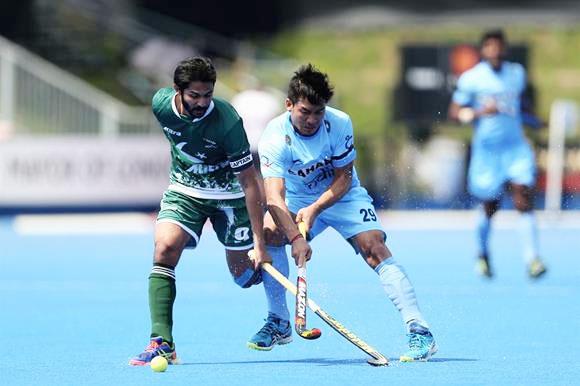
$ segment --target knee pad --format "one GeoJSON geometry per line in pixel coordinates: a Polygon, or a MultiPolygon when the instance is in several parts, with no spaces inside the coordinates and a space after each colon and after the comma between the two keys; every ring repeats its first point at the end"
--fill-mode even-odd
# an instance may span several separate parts
{"type": "Polygon", "coordinates": [[[235,283],[242,288],[248,288],[254,285],[259,285],[262,281],[262,275],[261,270],[256,270],[248,268],[239,276],[234,278],[235,283]]]}

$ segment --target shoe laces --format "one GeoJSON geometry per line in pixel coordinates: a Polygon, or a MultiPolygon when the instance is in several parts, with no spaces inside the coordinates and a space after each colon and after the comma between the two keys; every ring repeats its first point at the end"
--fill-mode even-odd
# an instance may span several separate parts
{"type": "Polygon", "coordinates": [[[409,338],[409,348],[413,351],[417,351],[421,349],[423,345],[425,338],[426,337],[422,335],[417,333],[410,333],[412,334],[408,334],[409,338]]]}
{"type": "Polygon", "coordinates": [[[152,339],[149,344],[145,349],[146,352],[154,352],[158,347],[159,349],[160,344],[157,340],[153,339],[152,339]]]}
{"type": "Polygon", "coordinates": [[[269,318],[264,320],[266,321],[266,322],[264,326],[260,329],[259,334],[263,335],[267,335],[269,336],[275,333],[278,333],[277,323],[269,318]]]}

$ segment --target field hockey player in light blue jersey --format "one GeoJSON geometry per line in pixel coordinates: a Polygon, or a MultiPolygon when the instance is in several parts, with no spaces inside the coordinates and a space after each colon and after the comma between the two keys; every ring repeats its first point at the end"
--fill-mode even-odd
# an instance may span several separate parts
{"type": "MultiPolygon", "coordinates": [[[[352,123],[348,114],[326,105],[334,93],[327,76],[309,64],[299,68],[291,79],[285,104],[287,111],[269,123],[259,143],[259,153],[269,211],[264,221],[266,245],[275,267],[288,277],[289,267],[284,245],[291,244],[294,261],[300,268],[312,254],[308,241],[301,236],[297,224],[303,221],[309,230],[309,241],[328,227],[335,228],[377,274],[388,296],[399,311],[406,326],[409,339],[409,350],[401,356],[401,361],[427,360],[438,350],[428,325],[419,309],[412,284],[385,244],[386,237],[366,189],[360,183],[353,165],[356,156],[352,123]]],[[[249,347],[260,350],[271,350],[274,345],[288,343],[292,339],[284,288],[267,273],[263,271],[263,280],[270,312],[265,325],[248,343],[249,347]]]]}
{"type": "Polygon", "coordinates": [[[482,202],[477,228],[478,244],[479,250],[477,264],[477,269],[482,276],[490,278],[494,275],[490,265],[489,242],[492,216],[499,210],[501,197],[506,190],[512,194],[514,205],[520,214],[519,228],[524,246],[523,256],[527,266],[529,276],[534,280],[546,273],[546,267],[539,258],[537,225],[533,210],[533,201],[536,169],[534,154],[525,137],[522,125],[523,118],[537,128],[542,124],[528,111],[522,108],[522,95],[526,86],[526,72],[520,64],[503,60],[506,47],[506,40],[501,30],[485,32],[481,40],[481,62],[460,76],[449,110],[449,117],[465,123],[473,121],[474,131],[471,147],[471,157],[468,173],[468,189],[471,194],[482,202]]]}

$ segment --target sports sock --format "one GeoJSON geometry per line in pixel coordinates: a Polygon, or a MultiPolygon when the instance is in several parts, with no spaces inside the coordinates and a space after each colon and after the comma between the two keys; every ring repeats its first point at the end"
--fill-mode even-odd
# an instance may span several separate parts
{"type": "Polygon", "coordinates": [[[523,244],[523,257],[525,262],[529,264],[533,259],[538,257],[538,236],[536,218],[533,212],[525,212],[521,214],[519,224],[519,231],[523,244]]]}
{"type": "MultiPolygon", "coordinates": [[[[268,311],[283,320],[289,320],[289,313],[286,301],[286,289],[268,273],[263,270],[263,282],[268,304],[268,311]]],[[[267,250],[272,258],[272,265],[275,268],[287,278],[289,274],[289,266],[285,248],[284,246],[280,247],[272,247],[268,246],[267,250]]]]}
{"type": "Polygon", "coordinates": [[[166,342],[173,343],[172,329],[173,323],[173,306],[176,296],[175,274],[174,267],[165,264],[155,263],[151,271],[149,278],[149,303],[151,319],[151,337],[161,336],[166,342]]]}
{"type": "Polygon", "coordinates": [[[491,220],[485,213],[482,206],[478,213],[477,234],[478,248],[480,256],[488,256],[488,252],[489,238],[491,226],[491,220]]]}
{"type": "Polygon", "coordinates": [[[423,318],[418,306],[413,286],[407,277],[402,267],[391,257],[381,262],[375,269],[379,277],[385,291],[390,299],[399,311],[404,322],[408,326],[413,320],[426,328],[430,328],[423,318]]]}

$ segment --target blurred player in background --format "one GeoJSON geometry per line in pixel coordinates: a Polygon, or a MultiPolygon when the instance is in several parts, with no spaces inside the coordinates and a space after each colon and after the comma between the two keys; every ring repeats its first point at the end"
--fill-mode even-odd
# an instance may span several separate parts
{"type": "Polygon", "coordinates": [[[493,274],[490,264],[489,239],[492,217],[499,208],[501,198],[505,190],[511,193],[515,207],[521,215],[519,226],[524,244],[524,258],[528,267],[528,273],[531,278],[538,278],[546,272],[546,268],[539,257],[537,223],[533,212],[536,165],[533,150],[525,137],[522,125],[523,112],[528,118],[532,117],[529,111],[522,111],[523,104],[521,98],[526,86],[526,72],[520,64],[503,60],[506,49],[506,40],[501,30],[494,30],[483,33],[480,50],[482,61],[459,77],[449,110],[449,117],[464,123],[473,122],[474,128],[471,149],[471,157],[468,174],[468,191],[482,202],[477,228],[479,251],[477,267],[481,275],[491,278],[493,274]]]}
{"type": "MultiPolygon", "coordinates": [[[[353,165],[356,155],[354,144],[352,122],[345,112],[326,106],[334,93],[326,75],[309,64],[299,68],[290,81],[286,102],[286,112],[270,121],[259,143],[259,153],[269,211],[264,221],[266,242],[275,267],[286,276],[290,273],[284,245],[290,244],[296,264],[301,267],[312,254],[309,244],[300,233],[296,224],[303,221],[309,230],[309,239],[314,238],[329,226],[338,231],[377,274],[388,296],[400,312],[407,329],[409,340],[409,350],[401,356],[401,361],[427,360],[438,350],[428,325],[419,309],[412,284],[385,244],[385,235],[366,189],[361,186],[353,165]]],[[[263,277],[270,312],[263,328],[249,340],[248,346],[258,350],[271,350],[274,345],[289,343],[291,339],[291,329],[284,288],[265,271],[263,277]]],[[[331,264],[342,264],[339,260],[331,264]]]]}
{"type": "Polygon", "coordinates": [[[153,98],[152,109],[170,144],[172,157],[169,188],[164,192],[156,224],[154,258],[153,267],[149,276],[149,300],[151,319],[151,340],[145,351],[130,360],[130,365],[147,365],[155,356],[164,356],[171,364],[177,361],[172,333],[173,319],[173,305],[176,297],[175,270],[184,249],[197,247],[204,224],[209,217],[220,243],[224,244],[228,266],[234,280],[240,287],[245,288],[261,282],[261,271],[259,267],[262,261],[270,261],[263,238],[263,217],[265,210],[262,182],[254,166],[249,144],[240,118],[232,106],[223,100],[212,96],[216,80],[216,70],[208,58],[194,57],[181,62],[174,71],[174,87],[160,89],[153,98]],[[254,262],[248,258],[247,253],[253,247],[256,253],[254,262]]]}
{"type": "Polygon", "coordinates": [[[270,120],[279,114],[282,110],[282,106],[279,99],[271,92],[260,84],[258,80],[255,79],[253,87],[245,89],[237,94],[231,99],[231,103],[243,120],[244,127],[250,144],[250,149],[257,167],[259,168],[258,143],[264,129],[270,120]]]}

